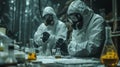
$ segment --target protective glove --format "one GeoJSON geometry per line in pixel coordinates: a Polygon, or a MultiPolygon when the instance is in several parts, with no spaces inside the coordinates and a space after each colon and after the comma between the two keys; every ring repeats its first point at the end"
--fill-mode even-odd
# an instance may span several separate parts
{"type": "Polygon", "coordinates": [[[67,44],[65,42],[62,38],[59,38],[56,43],[56,47],[54,48],[60,48],[61,54],[63,55],[67,55],[68,53],[67,48],[67,44]]]}
{"type": "Polygon", "coordinates": [[[59,38],[56,43],[56,47],[59,47],[60,49],[60,47],[64,42],[65,41],[61,38],[59,38]]]}
{"type": "Polygon", "coordinates": [[[47,32],[43,32],[43,34],[42,41],[45,42],[47,41],[50,36],[51,35],[47,32]]]}

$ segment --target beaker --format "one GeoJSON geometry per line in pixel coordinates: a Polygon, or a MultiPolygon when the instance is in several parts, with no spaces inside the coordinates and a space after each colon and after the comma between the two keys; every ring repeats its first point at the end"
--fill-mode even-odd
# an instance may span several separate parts
{"type": "Polygon", "coordinates": [[[57,59],[61,58],[61,53],[60,48],[57,48],[55,56],[56,60],[57,59]]]}

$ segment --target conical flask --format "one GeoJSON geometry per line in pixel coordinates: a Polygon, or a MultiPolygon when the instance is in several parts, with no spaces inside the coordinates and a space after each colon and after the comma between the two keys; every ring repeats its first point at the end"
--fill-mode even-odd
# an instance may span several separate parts
{"type": "Polygon", "coordinates": [[[61,53],[60,48],[57,48],[55,56],[56,60],[57,59],[61,58],[61,53]]]}
{"type": "Polygon", "coordinates": [[[117,50],[114,44],[113,43],[111,36],[111,27],[107,26],[105,29],[106,33],[106,38],[102,52],[101,57],[100,56],[101,63],[102,63],[107,67],[116,67],[118,63],[119,58],[118,55],[117,50]]]}
{"type": "Polygon", "coordinates": [[[30,39],[29,48],[28,55],[28,59],[29,61],[36,60],[37,57],[36,56],[35,49],[33,43],[33,39],[30,39]]]}

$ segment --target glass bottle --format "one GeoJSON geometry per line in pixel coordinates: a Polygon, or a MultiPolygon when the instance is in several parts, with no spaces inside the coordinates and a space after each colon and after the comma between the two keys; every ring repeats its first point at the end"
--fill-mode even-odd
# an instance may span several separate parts
{"type": "Polygon", "coordinates": [[[116,67],[118,63],[119,57],[118,56],[117,49],[116,49],[114,44],[113,43],[111,36],[111,27],[107,26],[105,29],[106,33],[106,38],[102,52],[101,57],[100,56],[101,63],[102,63],[107,67],[116,67]]]}
{"type": "Polygon", "coordinates": [[[61,55],[60,48],[57,48],[55,56],[56,60],[57,59],[61,58],[61,55]]]}
{"type": "Polygon", "coordinates": [[[17,67],[17,61],[14,54],[14,45],[8,45],[8,56],[6,60],[5,61],[5,67],[17,67]]]}
{"type": "Polygon", "coordinates": [[[33,39],[30,39],[29,48],[28,55],[28,59],[29,61],[36,60],[37,57],[36,56],[34,45],[33,43],[34,43],[33,39]]]}
{"type": "Polygon", "coordinates": [[[4,45],[1,39],[0,42],[0,51],[4,51],[5,46],[4,45]]]}

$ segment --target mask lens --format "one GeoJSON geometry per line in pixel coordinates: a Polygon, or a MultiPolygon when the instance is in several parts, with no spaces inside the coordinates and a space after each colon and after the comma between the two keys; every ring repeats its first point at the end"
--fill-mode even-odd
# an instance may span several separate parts
{"type": "Polygon", "coordinates": [[[80,15],[82,14],[76,13],[72,14],[70,14],[68,18],[69,22],[70,22],[72,23],[72,27],[75,29],[80,27],[78,26],[82,26],[83,25],[79,25],[77,24],[82,24],[83,17],[80,15]],[[76,26],[77,26],[77,27],[76,28],[76,26]]]}
{"type": "Polygon", "coordinates": [[[47,14],[49,15],[45,15],[44,18],[46,25],[51,25],[53,20],[53,15],[47,14]]]}
{"type": "Polygon", "coordinates": [[[75,22],[79,21],[78,20],[76,16],[72,15],[68,17],[71,19],[72,23],[75,22]]]}

